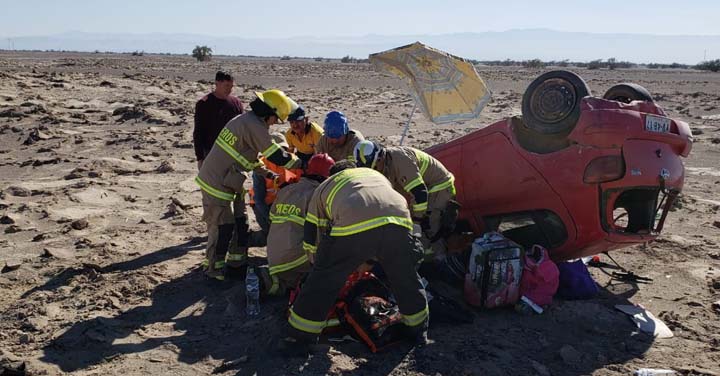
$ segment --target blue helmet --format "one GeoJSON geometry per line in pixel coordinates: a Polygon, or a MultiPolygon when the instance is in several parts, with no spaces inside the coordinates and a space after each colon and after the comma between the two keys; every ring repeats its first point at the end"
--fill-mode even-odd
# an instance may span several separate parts
{"type": "Polygon", "coordinates": [[[324,123],[324,132],[327,137],[334,139],[340,138],[348,133],[349,129],[347,119],[343,113],[339,111],[330,111],[326,116],[324,123]]]}

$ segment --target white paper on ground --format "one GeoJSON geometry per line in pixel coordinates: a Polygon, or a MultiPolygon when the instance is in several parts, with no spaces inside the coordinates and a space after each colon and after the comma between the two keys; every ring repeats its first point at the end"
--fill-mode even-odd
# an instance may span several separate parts
{"type": "Polygon", "coordinates": [[[657,338],[669,338],[673,337],[673,333],[664,322],[654,316],[651,312],[640,306],[634,305],[615,305],[615,308],[624,313],[630,316],[640,330],[647,333],[652,334],[657,338]]]}

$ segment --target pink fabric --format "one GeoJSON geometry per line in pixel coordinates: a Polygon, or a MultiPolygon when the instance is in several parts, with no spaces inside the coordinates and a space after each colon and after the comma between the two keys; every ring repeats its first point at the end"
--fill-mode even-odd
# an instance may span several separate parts
{"type": "Polygon", "coordinates": [[[535,261],[530,255],[534,252],[529,252],[525,257],[525,263],[520,285],[520,293],[528,298],[538,305],[543,306],[551,304],[559,285],[559,271],[555,263],[549,257],[546,249],[536,244],[533,249],[541,252],[540,261],[535,261]]]}

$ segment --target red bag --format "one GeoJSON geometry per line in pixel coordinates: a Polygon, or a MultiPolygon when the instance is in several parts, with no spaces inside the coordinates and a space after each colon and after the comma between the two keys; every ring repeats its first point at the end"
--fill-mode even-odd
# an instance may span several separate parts
{"type": "Polygon", "coordinates": [[[520,293],[524,296],[528,298],[534,303],[541,306],[550,305],[559,285],[559,271],[557,265],[550,259],[546,249],[539,245],[534,245],[529,252],[526,253],[524,263],[524,271],[521,279],[520,288],[520,293]]]}

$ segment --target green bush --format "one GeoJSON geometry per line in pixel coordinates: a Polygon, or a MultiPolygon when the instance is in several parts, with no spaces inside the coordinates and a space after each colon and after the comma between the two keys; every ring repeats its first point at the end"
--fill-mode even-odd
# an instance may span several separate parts
{"type": "Polygon", "coordinates": [[[212,57],[212,50],[210,47],[206,46],[201,46],[198,45],[193,49],[192,53],[192,57],[196,58],[198,62],[199,61],[210,61],[212,57]]]}

